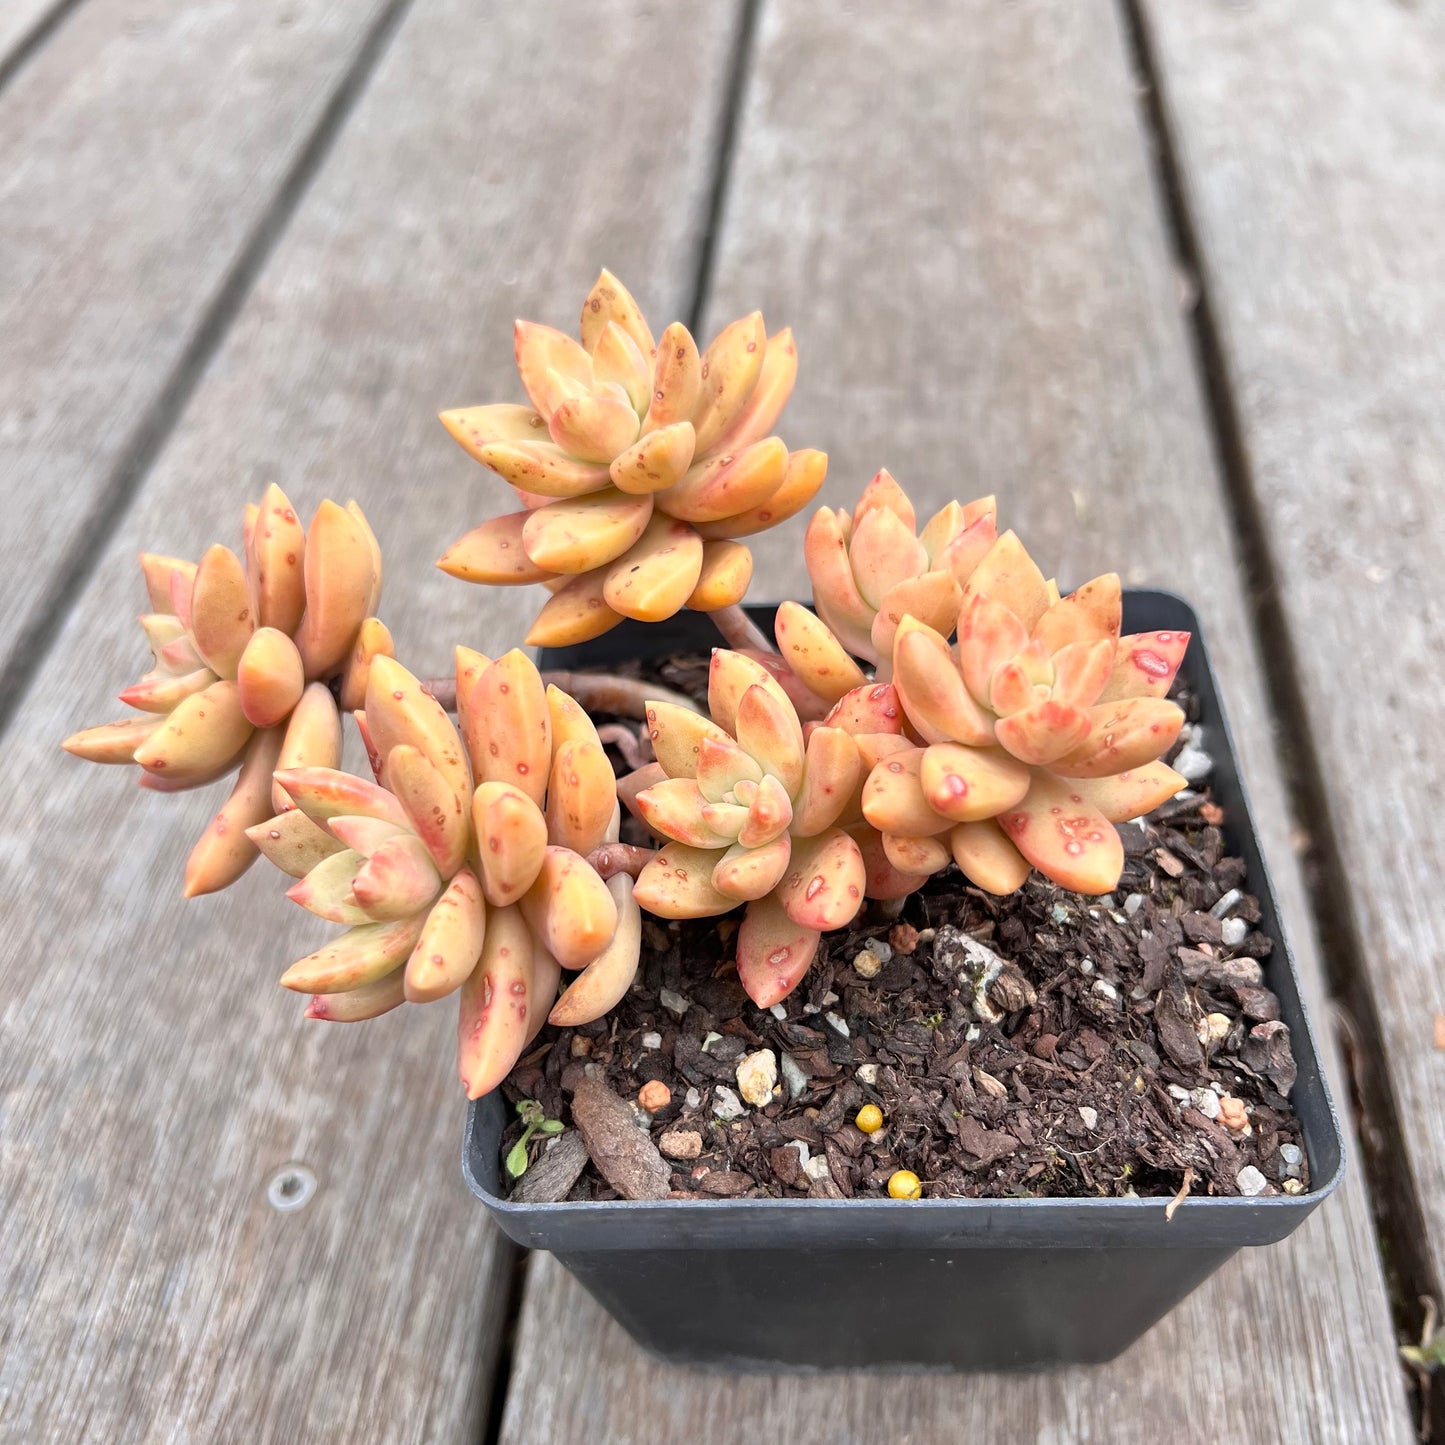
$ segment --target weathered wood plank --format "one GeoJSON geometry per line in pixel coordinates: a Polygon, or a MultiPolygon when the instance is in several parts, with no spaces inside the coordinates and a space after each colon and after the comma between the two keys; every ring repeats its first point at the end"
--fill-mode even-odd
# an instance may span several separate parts
{"type": "Polygon", "coordinates": [[[0,11],[0,79],[11,68],[20,52],[34,44],[45,26],[54,24],[73,0],[8,0],[0,11]]]}
{"type": "Polygon", "coordinates": [[[1435,1280],[1445,1279],[1445,1065],[1432,1022],[1444,1008],[1445,923],[1437,886],[1445,859],[1438,814],[1445,776],[1436,700],[1445,677],[1445,616],[1438,587],[1445,541],[1445,184],[1445,18],[1436,7],[1331,2],[1254,7],[1147,5],[1147,18],[1227,377],[1233,391],[1244,465],[1260,514],[1323,781],[1322,799],[1347,879],[1348,925],[1361,942],[1359,996],[1378,1013],[1386,1079],[1404,1130],[1404,1167],[1425,1222],[1422,1244],[1435,1280]],[[1222,126],[1249,143],[1230,145],[1222,126]]]}
{"type": "Polygon", "coordinates": [[[710,182],[709,161],[738,8],[695,2],[637,17],[628,1],[500,7],[481,17],[466,0],[418,1],[124,523],[106,548],[15,724],[1,771],[3,908],[0,1195],[0,1438],[19,1440],[459,1440],[480,1438],[507,1256],[459,1178],[462,1101],[453,1076],[454,1016],[448,1006],[402,1010],[366,1029],[316,1028],[273,984],[280,969],[329,930],[284,903],[278,877],[262,864],[228,894],[186,906],[178,895],[184,851],[218,801],[210,794],[161,799],[60,756],[56,741],[79,722],[108,715],[107,697],[143,658],[130,616],[139,589],[132,556],[143,541],[186,553],[238,526],[240,503],[273,476],[309,508],[325,491],[362,500],[389,551],[386,613],[412,665],[440,672],[458,639],[489,648],[520,633],[534,598],[467,588],[431,568],[446,543],[496,507],[499,486],[458,451],[434,419],[437,406],[516,394],[508,331],[513,314],[570,315],[605,257],[660,314],[686,307],[710,182]],[[320,1190],[306,1209],[279,1215],[264,1202],[267,1178],[292,1159],[314,1171],[320,1190]]]}
{"type": "Polygon", "coordinates": [[[0,677],[26,647],[73,550],[103,540],[87,533],[118,486],[176,369],[372,28],[394,0],[200,0],[179,7],[164,0],[94,0],[67,17],[0,95],[0,455],[10,505],[26,522],[0,536],[0,612],[9,620],[0,647],[0,677]]]}
{"type": "MultiPolygon", "coordinates": [[[[803,370],[785,434],[831,451],[830,501],[846,504],[881,463],[928,501],[997,490],[1004,514],[1067,581],[1120,562],[1130,582],[1174,585],[1198,603],[1211,637],[1282,898],[1317,1006],[1324,1006],[1238,579],[1121,34],[1111,5],[973,4],[944,13],[920,2],[842,12],[818,2],[765,9],[719,252],[714,318],[753,304],[797,329],[803,370]]],[[[662,1366],[643,1356],[551,1261],[533,1263],[502,1436],[513,1445],[587,1436],[628,1443],[704,1432],[715,1441],[994,1440],[1225,1441],[1403,1441],[1410,1435],[1359,1172],[1289,1245],[1247,1252],[1115,1365],[1030,1378],[782,1377],[736,1383],[662,1366]]],[[[758,548],[761,579],[799,578],[796,535],[770,537],[758,548]]]]}

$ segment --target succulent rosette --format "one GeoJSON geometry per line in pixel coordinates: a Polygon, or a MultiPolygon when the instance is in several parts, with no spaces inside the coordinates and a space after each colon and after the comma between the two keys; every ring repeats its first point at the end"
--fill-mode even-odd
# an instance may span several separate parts
{"type": "Polygon", "coordinates": [[[701,354],[687,327],[674,322],[656,340],[634,299],[614,276],[604,270],[582,307],[579,341],[542,324],[517,321],[514,352],[530,405],[487,405],[442,412],[441,421],[467,452],[513,485],[524,509],[488,521],[455,543],[437,564],[454,577],[495,586],[545,582],[553,591],[526,640],[553,647],[589,640],[628,617],[653,622],[685,607],[711,612],[739,602],[752,576],[752,553],[739,539],[767,529],[803,509],[823,484],[827,458],[815,451],[790,452],[771,431],[793,389],[798,357],[790,329],[768,338],[760,312],[731,323],[701,354]]]}
{"type": "Polygon", "coordinates": [[[815,612],[793,602],[783,602],[776,617],[778,651],[791,672],[827,705],[867,680],[855,658],[873,664],[878,680],[890,676],[894,635],[906,615],[948,634],[957,618],[965,582],[996,540],[996,505],[991,495],[966,504],[951,501],[918,531],[914,507],[894,478],[883,469],[866,486],[853,512],[821,508],[812,516],[806,534],[804,556],[813,589],[815,612]]]}
{"type": "Polygon", "coordinates": [[[200,787],[240,767],[233,793],[190,853],[185,874],[186,897],[215,891],[235,881],[257,856],[244,831],[273,812],[272,773],[279,768],[339,763],[342,736],[334,686],[345,706],[359,705],[372,657],[392,653],[391,634],[373,615],[381,594],[381,550],[358,504],[323,501],[306,529],[281,488],[271,485],[259,504],[246,507],[242,556],[217,543],[196,563],[150,553],[140,557],[151,609],[140,620],[153,654],[153,668],[119,697],[139,715],[77,733],[64,741],[65,750],[93,762],[138,764],[143,788],[168,792],[200,787]]]}
{"type": "Polygon", "coordinates": [[[1187,632],[1121,635],[1121,590],[1117,575],[1104,574],[1061,600],[1013,533],[1000,536],[964,583],[956,649],[938,629],[906,617],[894,639],[893,683],[911,735],[874,740],[875,761],[863,790],[862,812],[900,859],[912,855],[921,864],[949,853],[975,885],[1002,894],[1022,886],[1031,866],[1068,889],[1099,895],[1113,889],[1123,866],[1123,849],[1114,824],[1145,814],[1185,786],[1185,779],[1159,760],[1176,739],[1184,717],[1165,696],[1189,645],[1187,632]]]}
{"type": "Polygon", "coordinates": [[[641,919],[627,875],[604,882],[584,856],[614,832],[618,813],[613,772],[589,719],[568,695],[545,687],[533,664],[518,651],[494,661],[458,648],[457,672],[461,732],[415,677],[391,658],[377,658],[371,669],[362,721],[377,774],[376,783],[325,766],[281,770],[275,779],[290,806],[249,833],[276,865],[299,879],[287,896],[319,917],[348,926],[346,932],[286,970],[283,986],[312,995],[307,1017],[337,1021],[369,1019],[401,1004],[433,1001],[460,991],[459,1071],[470,1098],[496,1088],[554,1007],[572,1023],[598,1016],[617,1002],[637,971],[641,919]],[[582,971],[561,1000],[555,998],[562,969],[582,971]]]}
{"type": "Polygon", "coordinates": [[[791,992],[812,961],[822,932],[847,925],[861,908],[868,878],[858,843],[841,825],[855,820],[862,765],[855,741],[841,726],[812,726],[807,737],[792,703],[768,670],[737,652],[718,650],[713,655],[709,680],[709,719],[670,704],[648,703],[648,724],[657,757],[656,780],[635,795],[634,810],[665,842],[639,875],[634,896],[646,910],[665,918],[695,918],[726,913],[744,902],[748,907],[737,938],[737,969],[745,989],[760,1006],[770,1006],[791,992]]]}

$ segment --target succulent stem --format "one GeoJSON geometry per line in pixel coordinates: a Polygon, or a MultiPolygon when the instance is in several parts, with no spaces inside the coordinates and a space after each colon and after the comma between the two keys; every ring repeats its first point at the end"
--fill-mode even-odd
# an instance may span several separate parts
{"type": "MultiPolygon", "coordinates": [[[[646,717],[646,704],[651,701],[669,703],[695,713],[700,711],[696,703],[683,694],[656,684],[607,674],[564,671],[541,671],[543,685],[554,686],[569,694],[588,713],[604,713],[641,719],[646,717]]],[[[421,687],[447,711],[456,711],[456,684],[454,678],[433,678],[422,681],[421,687]]]]}
{"type": "Polygon", "coordinates": [[[758,627],[753,623],[740,603],[735,603],[707,614],[730,647],[738,651],[753,650],[770,656],[776,653],[774,646],[758,627]]]}
{"type": "Polygon", "coordinates": [[[624,872],[635,878],[655,855],[655,851],[647,847],[614,842],[601,845],[588,855],[586,860],[605,881],[624,872]]]}

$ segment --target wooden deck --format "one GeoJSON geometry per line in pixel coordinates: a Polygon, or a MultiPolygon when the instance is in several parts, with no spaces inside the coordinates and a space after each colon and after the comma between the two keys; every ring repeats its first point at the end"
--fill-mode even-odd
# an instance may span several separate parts
{"type": "MultiPolygon", "coordinates": [[[[1396,1346],[1445,1275],[1445,1060],[1432,1029],[1445,1000],[1439,811],[1445,756],[1433,718],[1445,626],[1434,592],[1445,544],[1445,26],[1437,9],[1378,0],[1075,0],[838,6],[821,0],[599,0],[482,7],[459,0],[10,0],[0,11],[0,474],[9,525],[0,530],[0,797],[0,1441],[585,1441],[994,1442],[1408,1442],[1415,1432],[1396,1346]],[[1364,1094],[1368,1127],[1343,1190],[1286,1245],[1243,1254],[1114,1365],[1031,1377],[720,1377],[647,1359],[548,1257],[519,1261],[463,1189],[447,1011],[403,1010],[375,1031],[307,1027],[269,985],[305,937],[261,868],[221,897],[181,904],[180,865],[214,798],[159,798],[63,760],[56,740],[105,710],[136,662],[134,553],[142,543],[187,555],[236,525],[241,502],[274,478],[300,501],[354,493],[376,521],[388,558],[386,615],[407,655],[442,667],[451,641],[520,635],[530,598],[457,586],[429,563],[490,506],[485,478],[435,424],[437,407],[513,394],[508,322],[520,314],[565,326],[601,263],[631,284],[649,313],[713,326],[754,305],[798,331],[803,371],[784,434],[830,452],[829,502],[844,503],[885,462],[923,503],[988,490],[1066,580],[1107,566],[1190,595],[1208,628],[1285,913],[1319,1020],[1344,1007],[1357,1045],[1338,1095],[1364,1094]],[[290,1163],[312,1171],[316,1195],[292,1213],[268,1205],[267,1182],[290,1163]]],[[[760,590],[802,588],[797,527],[758,545],[760,590]]]]}

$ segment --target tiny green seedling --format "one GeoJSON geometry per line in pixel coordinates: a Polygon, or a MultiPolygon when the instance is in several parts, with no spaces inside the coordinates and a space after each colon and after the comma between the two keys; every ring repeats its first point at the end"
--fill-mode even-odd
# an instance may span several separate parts
{"type": "Polygon", "coordinates": [[[516,1108],[525,1125],[524,1133],[508,1153],[505,1160],[505,1167],[510,1179],[519,1179],[526,1171],[530,1163],[528,1146],[533,1134],[554,1135],[563,1131],[565,1125],[559,1120],[548,1118],[540,1104],[534,1100],[524,1099],[518,1101],[516,1108]]]}

